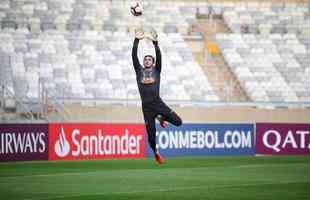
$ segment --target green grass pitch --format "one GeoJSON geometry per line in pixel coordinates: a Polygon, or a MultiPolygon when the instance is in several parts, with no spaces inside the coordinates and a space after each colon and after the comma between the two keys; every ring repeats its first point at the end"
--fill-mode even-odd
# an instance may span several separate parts
{"type": "Polygon", "coordinates": [[[128,199],[137,200],[183,200],[187,199],[192,200],[200,199],[207,200],[253,200],[257,199],[266,200],[292,200],[301,199],[310,200],[310,156],[280,156],[258,157],[236,156],[234,157],[183,157],[167,158],[167,163],[163,166],[158,166],[150,159],[95,160],[71,161],[29,162],[0,163],[0,200],[7,200],[122,200],[128,199]]]}

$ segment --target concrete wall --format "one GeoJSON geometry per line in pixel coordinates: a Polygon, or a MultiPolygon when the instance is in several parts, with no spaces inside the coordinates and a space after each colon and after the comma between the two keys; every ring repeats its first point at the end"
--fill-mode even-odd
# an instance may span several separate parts
{"type": "MultiPolygon", "coordinates": [[[[263,109],[247,107],[212,107],[208,108],[178,107],[173,109],[180,115],[184,122],[281,122],[304,123],[310,123],[310,109],[294,108],[289,109],[285,108],[269,109],[263,109]]],[[[71,116],[70,121],[78,121],[115,122],[143,122],[143,115],[140,107],[107,106],[93,107],[86,107],[75,105],[69,105],[66,107],[70,110],[71,116]]]]}

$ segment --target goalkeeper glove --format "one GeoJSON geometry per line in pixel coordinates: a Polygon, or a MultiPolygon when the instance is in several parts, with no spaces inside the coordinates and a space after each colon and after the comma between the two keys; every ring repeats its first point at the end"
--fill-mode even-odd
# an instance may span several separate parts
{"type": "Polygon", "coordinates": [[[138,28],[136,29],[135,30],[135,37],[140,40],[144,38],[144,30],[142,28],[138,28]]]}
{"type": "Polygon", "coordinates": [[[157,41],[158,37],[158,35],[155,29],[153,27],[150,31],[149,39],[151,39],[153,41],[157,41]]]}

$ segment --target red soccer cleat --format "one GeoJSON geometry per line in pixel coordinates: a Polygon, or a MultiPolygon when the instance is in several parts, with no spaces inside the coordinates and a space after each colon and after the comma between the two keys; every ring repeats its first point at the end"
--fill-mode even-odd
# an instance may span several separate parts
{"type": "Polygon", "coordinates": [[[162,120],[161,122],[160,120],[160,126],[163,128],[167,128],[168,127],[168,123],[166,121],[162,120]]]}
{"type": "Polygon", "coordinates": [[[163,157],[157,152],[156,154],[155,152],[154,158],[157,164],[161,165],[165,163],[165,161],[164,157],[163,157]]]}
{"type": "Polygon", "coordinates": [[[162,115],[158,115],[157,118],[160,123],[160,126],[163,128],[167,128],[168,127],[168,123],[164,120],[162,115]]]}

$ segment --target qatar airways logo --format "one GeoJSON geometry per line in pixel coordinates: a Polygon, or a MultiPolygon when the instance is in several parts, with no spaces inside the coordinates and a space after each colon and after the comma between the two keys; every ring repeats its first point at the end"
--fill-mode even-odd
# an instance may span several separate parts
{"type": "Polygon", "coordinates": [[[0,155],[3,154],[9,155],[16,154],[20,154],[39,153],[43,153],[45,152],[47,148],[45,138],[47,137],[46,133],[42,132],[0,132],[0,155]]]}
{"type": "Polygon", "coordinates": [[[310,150],[310,131],[302,130],[297,130],[295,131],[289,130],[284,134],[280,134],[282,133],[277,130],[267,130],[263,135],[262,139],[264,146],[275,151],[275,152],[279,152],[284,149],[288,148],[295,149],[301,149],[305,150],[306,149],[310,150]]]}
{"type": "Polygon", "coordinates": [[[141,135],[130,133],[128,129],[125,129],[123,134],[104,133],[102,129],[98,129],[91,133],[86,133],[82,130],[78,128],[72,129],[71,133],[66,132],[65,128],[62,126],[54,145],[54,150],[56,155],[61,158],[70,157],[92,156],[97,157],[108,155],[138,155],[142,153],[141,148],[143,144],[143,139],[141,135]]]}

